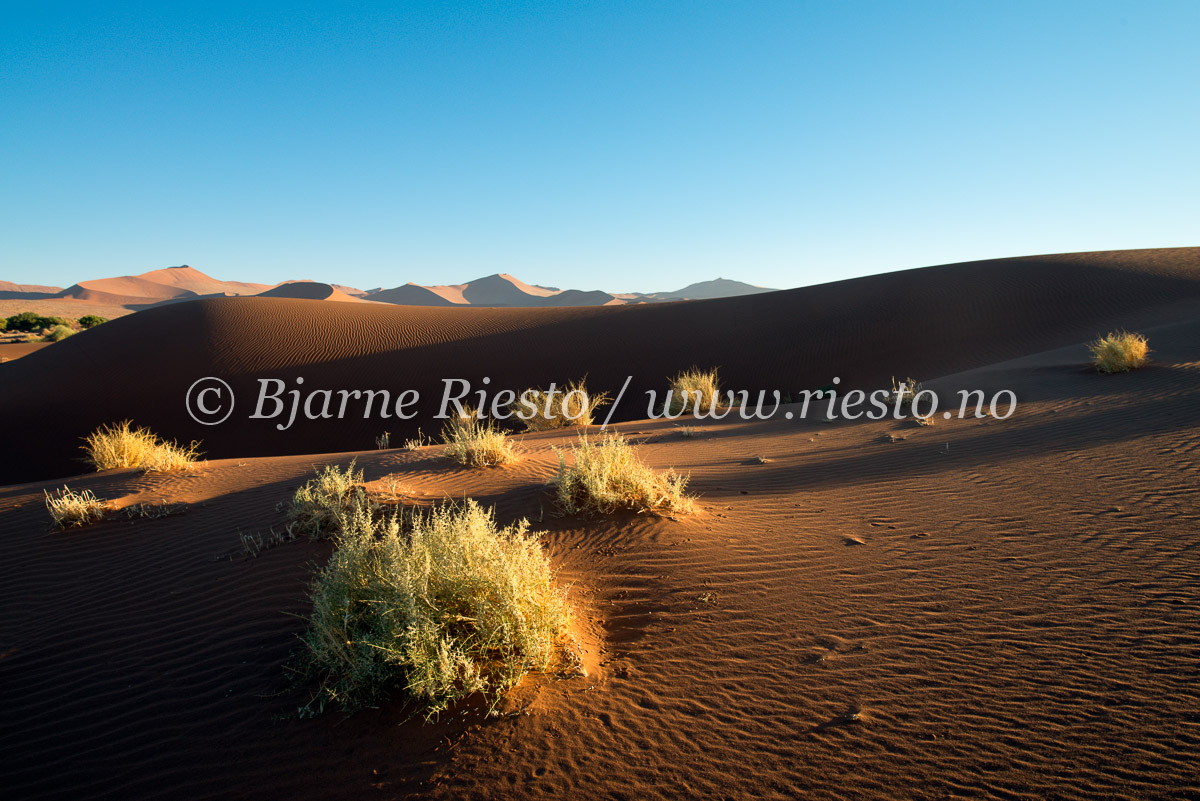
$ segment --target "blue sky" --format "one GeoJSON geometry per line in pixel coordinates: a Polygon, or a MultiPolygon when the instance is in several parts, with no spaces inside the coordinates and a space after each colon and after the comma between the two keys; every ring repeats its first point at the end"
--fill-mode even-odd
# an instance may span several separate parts
{"type": "Polygon", "coordinates": [[[458,282],[502,271],[532,283],[616,291],[671,289],[720,275],[780,288],[931,264],[1037,253],[1200,244],[1200,2],[641,2],[205,5],[201,8],[7,2],[0,21],[0,279],[57,285],[187,263],[221,279],[267,282],[304,277],[366,287],[458,282]]]}

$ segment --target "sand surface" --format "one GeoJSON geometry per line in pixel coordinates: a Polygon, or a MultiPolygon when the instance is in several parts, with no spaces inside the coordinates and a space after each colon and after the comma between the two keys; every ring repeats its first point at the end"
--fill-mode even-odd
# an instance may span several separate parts
{"type": "MultiPolygon", "coordinates": [[[[1190,798],[1200,795],[1200,492],[1200,273],[1196,250],[1015,260],[912,272],[749,298],[612,309],[410,309],[270,299],[199,300],[113,322],[0,368],[0,418],[6,421],[7,486],[0,488],[0,687],[0,782],[13,797],[232,798],[578,797],[585,798],[1190,798]],[[599,383],[633,370],[648,384],[711,353],[733,384],[820,386],[834,370],[854,384],[911,371],[936,390],[1013,388],[1021,405],[1010,420],[864,421],[701,422],[692,437],[670,421],[631,420],[620,425],[650,464],[690,472],[701,510],[678,521],[633,515],[587,520],[556,516],[545,487],[570,432],[521,436],[522,461],[500,470],[466,470],[439,458],[437,449],[372,451],[360,440],[338,453],[288,455],[278,441],[242,430],[209,461],[186,473],[146,475],[127,470],[74,476],[72,449],[93,405],[103,414],[173,403],[178,383],[199,368],[232,375],[301,371],[310,376],[464,370],[529,380],[578,365],[599,383]],[[430,725],[407,719],[399,706],[301,721],[290,717],[304,694],[288,685],[281,666],[298,645],[312,565],[327,558],[328,543],[290,542],[247,557],[238,535],[281,526],[279,504],[319,465],[355,459],[378,487],[397,486],[413,504],[466,495],[495,506],[501,522],[530,517],[573,595],[592,667],[586,679],[526,681],[498,720],[457,713],[430,725]],[[48,532],[42,492],[68,483],[129,507],[143,502],[180,505],[169,517],[117,519],[72,532],[48,532]],[[1087,338],[1121,324],[1149,335],[1153,364],[1129,375],[1100,376],[1085,369],[1087,338]],[[86,403],[58,397],[71,379],[93,389],[86,403]],[[679,332],[702,320],[709,326],[689,340],[679,332]]],[[[160,433],[188,438],[187,430],[166,409],[153,422],[160,433]]]]}

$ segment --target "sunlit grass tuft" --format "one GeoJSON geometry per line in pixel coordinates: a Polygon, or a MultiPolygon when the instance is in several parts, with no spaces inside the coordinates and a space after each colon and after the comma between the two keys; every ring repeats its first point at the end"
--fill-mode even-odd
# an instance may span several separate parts
{"type": "Polygon", "coordinates": [[[517,453],[507,433],[498,429],[491,421],[483,422],[473,417],[469,418],[453,418],[443,431],[443,437],[445,445],[444,454],[460,464],[477,467],[499,466],[517,460],[517,453]]]}
{"type": "Polygon", "coordinates": [[[546,391],[537,388],[524,391],[513,406],[516,414],[523,422],[527,431],[539,431],[556,429],[564,427],[593,425],[596,411],[610,401],[607,393],[595,394],[589,393],[583,381],[571,383],[560,389],[556,388],[552,396],[546,391]]]}
{"type": "Polygon", "coordinates": [[[77,493],[64,486],[61,490],[57,490],[54,494],[44,491],[45,503],[55,525],[60,529],[86,525],[104,519],[111,507],[107,501],[97,498],[89,489],[77,493]]]}
{"type": "Polygon", "coordinates": [[[1110,333],[1097,339],[1089,345],[1092,355],[1092,364],[1100,372],[1108,374],[1123,372],[1142,367],[1146,363],[1149,351],[1147,338],[1140,334],[1121,331],[1110,333]]]}
{"type": "Polygon", "coordinates": [[[570,450],[574,462],[568,466],[565,454],[559,450],[559,472],[553,480],[558,504],[567,514],[596,513],[608,514],[622,509],[663,514],[689,513],[694,509],[694,498],[684,492],[688,478],[677,474],[673,470],[657,471],[643,463],[621,434],[610,432],[598,440],[590,440],[584,435],[570,450]]]}
{"type": "Polygon", "coordinates": [[[695,367],[680,373],[672,380],[667,396],[666,412],[673,417],[687,411],[696,410],[707,412],[719,403],[720,384],[716,368],[706,371],[695,367]]]}
{"type": "Polygon", "coordinates": [[[131,420],[103,426],[87,437],[84,445],[87,461],[99,471],[120,468],[139,468],[146,472],[171,470],[186,467],[193,464],[198,455],[197,448],[199,443],[194,441],[187,447],[162,440],[146,428],[133,429],[131,420]]]}

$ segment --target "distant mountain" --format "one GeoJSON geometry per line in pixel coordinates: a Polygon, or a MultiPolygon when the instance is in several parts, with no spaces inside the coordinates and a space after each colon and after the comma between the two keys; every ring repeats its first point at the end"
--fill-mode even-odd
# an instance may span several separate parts
{"type": "Polygon", "coordinates": [[[757,294],[776,290],[756,286],[730,279],[718,278],[713,280],[694,283],[677,291],[664,294],[674,297],[679,297],[689,299],[704,299],[739,296],[757,294]]]}
{"type": "Polygon", "coordinates": [[[436,306],[463,305],[493,307],[547,307],[617,305],[699,299],[755,294],[773,290],[723,278],[693,284],[674,292],[646,293],[612,293],[596,290],[561,289],[526,284],[507,274],[496,274],[457,285],[425,287],[411,283],[391,289],[367,292],[364,299],[403,305],[436,306]]]}

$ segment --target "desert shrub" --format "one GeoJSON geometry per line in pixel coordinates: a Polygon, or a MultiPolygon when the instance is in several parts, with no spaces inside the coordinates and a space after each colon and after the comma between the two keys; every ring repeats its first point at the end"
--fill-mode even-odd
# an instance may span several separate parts
{"type": "Polygon", "coordinates": [[[199,443],[194,441],[187,447],[163,440],[145,428],[133,429],[131,420],[102,426],[87,437],[83,447],[87,461],[99,471],[120,468],[140,468],[145,471],[162,471],[186,467],[192,464],[198,456],[197,448],[199,443]]]}
{"type": "Polygon", "coordinates": [[[4,327],[8,330],[26,332],[35,332],[61,325],[70,327],[68,321],[62,317],[54,316],[41,316],[34,312],[27,311],[6,318],[4,327]]]}
{"type": "Polygon", "coordinates": [[[539,388],[526,390],[513,405],[513,410],[524,424],[527,431],[539,431],[579,425],[592,425],[596,411],[610,401],[607,393],[595,394],[588,393],[584,381],[570,383],[561,389],[556,389],[553,397],[539,388]]]}
{"type": "Polygon", "coordinates": [[[676,416],[690,410],[696,409],[707,411],[719,403],[719,381],[716,368],[705,372],[694,366],[689,370],[681,372],[672,380],[667,396],[666,412],[671,416],[676,416]]]}
{"type": "Polygon", "coordinates": [[[60,529],[75,526],[81,526],[102,520],[110,509],[109,502],[98,498],[89,490],[77,493],[64,486],[61,490],[57,490],[53,495],[44,491],[46,506],[55,525],[60,529]]]}
{"type": "Polygon", "coordinates": [[[59,342],[73,335],[76,331],[65,325],[55,325],[42,339],[48,342],[59,342]]]}
{"type": "Polygon", "coordinates": [[[502,465],[516,460],[517,455],[507,433],[498,429],[491,421],[484,422],[476,418],[452,418],[443,430],[444,450],[445,455],[461,464],[478,467],[502,465]]]}
{"type": "Polygon", "coordinates": [[[1099,372],[1108,373],[1123,372],[1142,367],[1146,362],[1149,351],[1147,338],[1140,334],[1121,331],[1107,334],[1090,343],[1089,348],[1092,354],[1092,364],[1099,372]]]}
{"type": "Polygon", "coordinates": [[[82,329],[91,329],[108,321],[106,318],[96,315],[89,314],[79,318],[78,323],[82,329]]]}
{"type": "Polygon", "coordinates": [[[316,712],[332,701],[351,711],[395,688],[403,690],[431,716],[470,694],[480,693],[494,704],[529,671],[546,671],[561,665],[579,664],[569,628],[571,614],[564,591],[556,587],[547,555],[525,521],[498,529],[492,512],[471,501],[437,507],[428,514],[412,513],[405,528],[399,515],[379,517],[360,505],[346,518],[336,551],[311,585],[313,610],[305,640],[307,673],[320,678],[321,690],[305,711],[316,712]]]}
{"type": "Polygon", "coordinates": [[[613,432],[605,435],[598,441],[591,441],[583,434],[571,449],[575,462],[568,467],[563,450],[558,450],[559,470],[553,481],[557,501],[562,510],[570,514],[591,513],[610,513],[622,509],[663,514],[686,513],[693,509],[695,500],[684,492],[688,478],[672,471],[656,471],[642,462],[628,442],[619,434],[613,432]]]}
{"type": "Polygon", "coordinates": [[[341,531],[343,520],[360,506],[369,509],[367,494],[363,484],[363,472],[355,470],[355,461],[343,470],[334,464],[317,471],[315,477],[309,480],[295,492],[288,508],[289,529],[307,534],[311,539],[319,539],[331,536],[341,531]]]}
{"type": "Polygon", "coordinates": [[[8,324],[7,318],[0,318],[0,331],[7,330],[8,324]]]}
{"type": "Polygon", "coordinates": [[[50,326],[47,319],[33,312],[22,312],[6,318],[6,326],[7,330],[28,332],[35,331],[39,331],[50,326]]]}

